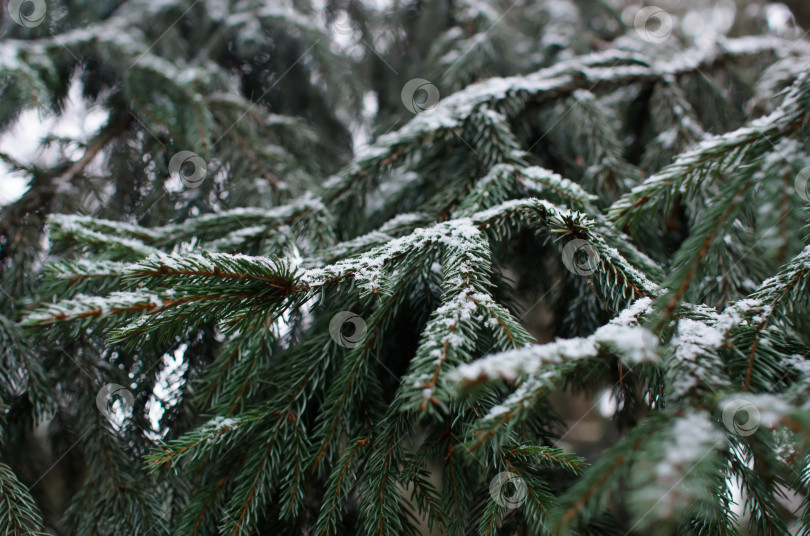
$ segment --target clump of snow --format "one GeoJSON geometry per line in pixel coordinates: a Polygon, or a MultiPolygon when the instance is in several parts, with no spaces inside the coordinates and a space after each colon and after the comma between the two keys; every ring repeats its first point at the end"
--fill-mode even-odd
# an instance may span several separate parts
{"type": "Polygon", "coordinates": [[[644,328],[609,324],[597,330],[593,336],[596,343],[612,348],[623,360],[631,363],[650,362],[660,361],[660,357],[651,346],[649,331],[644,328]]]}
{"type": "Polygon", "coordinates": [[[224,430],[232,428],[240,422],[236,419],[232,418],[228,418],[221,416],[216,416],[205,423],[204,428],[211,431],[216,432],[220,432],[224,430]]]}
{"type": "Polygon", "coordinates": [[[663,455],[655,468],[654,479],[642,492],[650,502],[655,501],[652,507],[659,518],[669,518],[677,512],[687,508],[694,500],[694,494],[703,491],[688,485],[683,485],[684,481],[700,462],[708,458],[711,453],[724,446],[725,436],[715,425],[707,411],[696,411],[687,413],[676,420],[671,429],[668,442],[664,448],[663,455]]]}
{"type": "MultiPolygon", "coordinates": [[[[737,393],[725,399],[719,406],[726,408],[731,407],[733,413],[736,408],[742,408],[751,407],[751,410],[746,410],[749,414],[754,413],[745,424],[745,430],[755,431],[757,427],[775,428],[781,424],[785,416],[795,410],[787,402],[777,396],[769,394],[753,394],[747,393],[737,393]]],[[[731,426],[730,432],[735,432],[733,419],[725,425],[731,426]]],[[[726,416],[724,411],[724,421],[726,416]]]]}
{"type": "Polygon", "coordinates": [[[638,320],[640,316],[649,312],[652,305],[651,298],[643,298],[636,301],[608,324],[598,329],[593,335],[583,338],[564,339],[541,345],[535,345],[488,356],[471,363],[460,366],[454,372],[453,376],[456,381],[466,384],[495,379],[513,381],[523,374],[530,376],[539,375],[550,365],[596,357],[600,353],[600,349],[606,349],[631,363],[648,362],[658,362],[660,357],[651,346],[645,329],[638,326],[638,320]]]}
{"type": "Polygon", "coordinates": [[[724,343],[725,335],[711,323],[719,316],[715,315],[705,322],[686,318],[679,320],[676,332],[671,341],[672,357],[674,365],[671,370],[669,376],[670,392],[669,397],[674,400],[685,397],[689,392],[697,389],[702,385],[711,385],[715,389],[722,388],[730,385],[722,363],[716,353],[724,343]]]}
{"type": "Polygon", "coordinates": [[[716,350],[723,342],[724,338],[722,333],[718,329],[703,322],[696,321],[691,319],[681,319],[679,321],[676,335],[672,339],[671,344],[675,351],[679,359],[692,361],[707,351],[716,350]]]}

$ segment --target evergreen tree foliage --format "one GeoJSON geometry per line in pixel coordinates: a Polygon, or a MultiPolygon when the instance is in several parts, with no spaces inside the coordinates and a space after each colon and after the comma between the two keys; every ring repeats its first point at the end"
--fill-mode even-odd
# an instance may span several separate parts
{"type": "Polygon", "coordinates": [[[9,0],[0,45],[0,128],[8,140],[23,123],[67,116],[77,102],[105,118],[85,135],[48,129],[33,158],[0,152],[6,177],[24,177],[25,193],[0,208],[0,533],[12,535],[489,534],[659,535],[810,534],[810,323],[810,246],[805,246],[810,170],[810,45],[796,26],[778,25],[785,6],[723,3],[677,12],[601,0],[485,1],[407,0],[380,5],[352,0],[147,0],[105,1],[9,0]],[[600,404],[613,403],[604,436],[576,442],[570,435],[600,404]],[[585,400],[585,408],[572,420],[570,406],[585,400]]]}

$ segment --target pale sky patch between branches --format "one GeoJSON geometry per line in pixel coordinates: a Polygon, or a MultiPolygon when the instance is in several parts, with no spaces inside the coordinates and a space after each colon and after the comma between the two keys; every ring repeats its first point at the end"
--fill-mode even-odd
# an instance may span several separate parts
{"type": "MultiPolygon", "coordinates": [[[[75,79],[71,86],[65,108],[61,116],[43,115],[35,110],[27,110],[21,113],[14,126],[0,136],[0,151],[23,163],[46,163],[50,166],[63,159],[57,146],[46,147],[41,144],[47,135],[76,139],[86,139],[99,129],[107,119],[109,112],[97,106],[89,107],[81,97],[81,89],[75,79]]],[[[8,204],[20,198],[27,189],[29,180],[21,174],[13,173],[5,163],[0,162],[0,206],[8,204]]],[[[84,154],[80,147],[73,145],[66,149],[66,158],[75,162],[84,154]]],[[[99,164],[95,161],[89,169],[93,170],[99,164]]]]}

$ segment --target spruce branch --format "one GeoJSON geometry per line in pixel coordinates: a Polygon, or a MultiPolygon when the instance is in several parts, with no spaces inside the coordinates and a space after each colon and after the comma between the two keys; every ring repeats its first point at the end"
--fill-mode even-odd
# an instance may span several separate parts
{"type": "Polygon", "coordinates": [[[560,385],[570,376],[598,363],[604,368],[609,356],[616,356],[631,367],[646,363],[658,364],[660,357],[651,347],[644,329],[638,326],[639,317],[650,312],[651,300],[644,297],[624,311],[610,323],[599,329],[590,337],[564,340],[498,353],[458,367],[451,376],[463,390],[482,383],[501,379],[515,383],[515,388],[502,403],[492,406],[487,413],[476,421],[469,445],[470,450],[474,450],[505,439],[504,430],[510,430],[534,414],[534,406],[547,395],[553,387],[560,385]]]}
{"type": "Polygon", "coordinates": [[[0,464],[0,513],[12,532],[36,534],[51,526],[77,533],[212,534],[302,533],[419,534],[427,528],[445,534],[738,534],[746,516],[752,533],[808,532],[806,511],[788,512],[779,495],[808,495],[808,475],[791,468],[807,460],[809,375],[806,309],[808,253],[799,225],[805,222],[810,94],[806,41],[774,37],[775,25],[740,9],[734,33],[765,22],[764,37],[718,38],[712,46],[654,45],[602,1],[520,3],[501,13],[493,2],[418,2],[381,11],[355,2],[287,8],[256,2],[233,3],[131,0],[111,9],[89,4],[49,13],[47,28],[14,27],[0,46],[0,127],[32,106],[62,119],[75,91],[110,117],[87,141],[47,132],[43,165],[0,154],[9,169],[28,178],[27,191],[0,217],[0,295],[9,312],[0,318],[0,436],[9,464],[0,464]],[[79,480],[73,497],[54,513],[24,488],[41,432],[56,449],[58,481],[79,480]],[[201,154],[208,179],[192,186],[165,173],[176,152],[201,154]],[[132,407],[110,416],[110,386],[131,391],[132,407]],[[583,418],[599,423],[597,437],[575,437],[583,418]],[[601,417],[569,401],[590,401],[597,394],[601,417]],[[743,491],[743,516],[736,515],[735,487],[743,491]],[[413,82],[428,93],[428,103],[417,103],[413,82]],[[349,318],[356,330],[350,338],[341,329],[349,318]]]}
{"type": "Polygon", "coordinates": [[[42,536],[46,535],[40,513],[29,491],[17,478],[11,469],[5,463],[0,463],[0,517],[6,533],[21,536],[42,536]]]}
{"type": "Polygon", "coordinates": [[[810,78],[805,74],[798,78],[785,95],[781,106],[766,117],[753,120],[746,126],[729,133],[707,137],[691,150],[678,156],[675,161],[615,202],[609,212],[609,217],[620,226],[628,224],[637,225],[640,219],[663,204],[665,213],[669,212],[676,193],[691,197],[710,185],[732,166],[740,166],[750,162],[771,148],[776,141],[793,134],[806,122],[806,111],[810,96],[810,78]]]}
{"type": "Polygon", "coordinates": [[[443,256],[443,303],[434,313],[424,330],[416,353],[404,378],[400,394],[403,399],[403,409],[426,409],[429,403],[438,406],[451,400],[452,395],[443,389],[443,370],[471,360],[476,343],[476,332],[480,330],[485,321],[490,328],[504,336],[495,340],[512,348],[524,345],[531,338],[514,318],[495,302],[488,290],[489,284],[489,251],[480,232],[459,236],[457,241],[447,247],[443,256]]]}

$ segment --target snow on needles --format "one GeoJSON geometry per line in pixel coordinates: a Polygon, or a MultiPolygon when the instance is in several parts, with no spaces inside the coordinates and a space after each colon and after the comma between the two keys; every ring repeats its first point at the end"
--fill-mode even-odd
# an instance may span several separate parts
{"type": "Polygon", "coordinates": [[[706,322],[683,318],[678,321],[676,333],[671,340],[673,366],[669,375],[670,397],[675,400],[683,398],[703,385],[728,386],[729,382],[725,375],[721,360],[717,357],[717,352],[725,340],[724,334],[716,327],[706,322]]]}
{"type": "MultiPolygon", "coordinates": [[[[163,299],[156,294],[140,290],[126,292],[113,292],[106,297],[81,294],[72,299],[61,301],[36,310],[25,317],[21,324],[31,326],[46,325],[61,321],[91,317],[101,318],[125,310],[150,310],[163,305],[163,299]]],[[[164,291],[164,295],[171,295],[173,291],[164,291]]]]}
{"type": "Polygon", "coordinates": [[[461,248],[469,247],[469,240],[480,232],[469,217],[443,223],[432,227],[416,229],[410,235],[392,240],[366,254],[354,258],[343,260],[323,268],[309,269],[301,275],[301,282],[312,287],[323,285],[328,281],[352,276],[360,287],[376,292],[384,278],[383,270],[390,262],[435,243],[461,248]]]}
{"type": "MultiPolygon", "coordinates": [[[[699,486],[693,486],[687,477],[702,461],[710,459],[710,455],[724,444],[725,436],[715,425],[708,412],[700,410],[684,414],[674,422],[663,450],[663,455],[655,468],[652,481],[641,489],[640,493],[643,503],[641,507],[643,511],[655,510],[658,518],[668,518],[693,504],[696,496],[706,491],[699,486]]],[[[695,472],[695,477],[699,477],[699,472],[695,472]]]]}
{"type": "Polygon", "coordinates": [[[659,361],[660,357],[655,350],[648,330],[637,325],[639,317],[651,311],[652,303],[651,298],[640,298],[617,317],[588,337],[567,339],[491,355],[469,364],[463,365],[455,371],[454,376],[462,385],[501,378],[510,381],[515,381],[522,373],[531,376],[541,373],[546,366],[560,363],[569,360],[578,360],[596,357],[603,349],[619,355],[626,363],[654,362],[659,361]]]}
{"type": "Polygon", "coordinates": [[[328,266],[306,270],[300,277],[301,283],[312,288],[324,285],[328,282],[350,277],[354,278],[359,287],[374,292],[381,290],[386,279],[385,270],[392,262],[419,251],[435,243],[464,251],[475,247],[473,238],[479,235],[480,227],[488,225],[491,220],[523,210],[537,209],[563,217],[571,214],[569,210],[562,210],[550,203],[534,199],[521,199],[508,201],[490,209],[479,212],[468,218],[460,218],[441,223],[425,228],[418,228],[406,236],[394,239],[360,256],[342,260],[328,266]]]}

